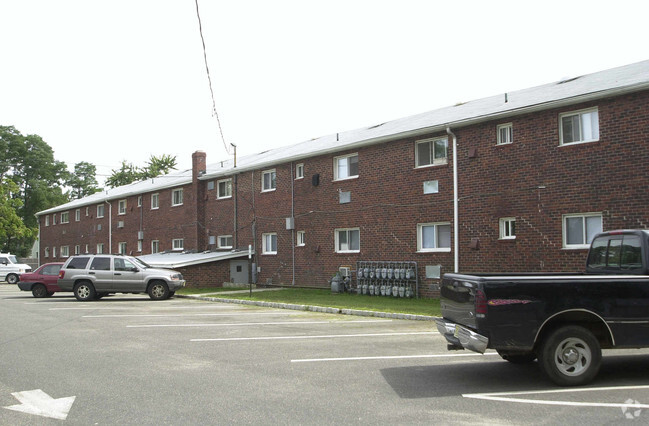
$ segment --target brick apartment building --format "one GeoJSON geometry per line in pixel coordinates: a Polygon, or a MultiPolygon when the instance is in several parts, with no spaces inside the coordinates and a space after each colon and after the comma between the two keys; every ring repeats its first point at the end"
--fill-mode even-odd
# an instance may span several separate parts
{"type": "Polygon", "coordinates": [[[644,62],[461,104],[349,132],[340,133],[237,159],[236,166],[231,159],[207,165],[206,153],[194,152],[192,169],[98,193],[39,213],[41,262],[60,260],[75,253],[120,252],[143,256],[151,262],[172,256],[161,252],[191,252],[186,260],[166,263],[183,271],[191,285],[218,285],[231,279],[233,261],[247,272],[248,246],[252,247],[253,280],[260,284],[324,286],[341,265],[355,269],[358,261],[417,262],[420,295],[435,295],[439,274],[453,270],[495,272],[582,270],[590,237],[596,232],[620,228],[647,228],[649,224],[649,181],[643,167],[649,163],[649,61],[644,62]]]}

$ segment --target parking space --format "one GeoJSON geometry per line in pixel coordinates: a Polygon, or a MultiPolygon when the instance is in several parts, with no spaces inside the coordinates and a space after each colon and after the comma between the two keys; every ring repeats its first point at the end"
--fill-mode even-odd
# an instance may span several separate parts
{"type": "MultiPolygon", "coordinates": [[[[233,305],[176,298],[153,302],[145,295],[115,295],[96,302],[80,303],[67,294],[39,300],[10,286],[0,285],[0,319],[4,327],[0,339],[0,407],[10,407],[19,403],[11,393],[39,389],[55,398],[76,397],[64,420],[73,423],[125,424],[196,423],[382,423],[417,424],[474,422],[512,424],[531,424],[543,419],[548,423],[586,421],[599,424],[649,416],[649,393],[649,351],[620,352],[605,356],[601,377],[587,390],[558,390],[542,376],[536,364],[512,366],[494,353],[447,352],[445,343],[431,322],[382,319],[233,305]]],[[[0,424],[33,424],[34,415],[5,408],[0,410],[0,424]]]]}

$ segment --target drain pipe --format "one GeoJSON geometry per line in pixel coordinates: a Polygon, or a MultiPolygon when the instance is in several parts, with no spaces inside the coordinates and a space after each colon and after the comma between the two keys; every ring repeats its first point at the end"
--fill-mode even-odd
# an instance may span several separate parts
{"type": "Polygon", "coordinates": [[[454,272],[459,273],[459,215],[458,211],[459,209],[458,180],[457,155],[457,137],[451,130],[449,126],[446,129],[448,135],[452,137],[453,172],[453,187],[454,197],[453,201],[454,217],[454,272]]]}

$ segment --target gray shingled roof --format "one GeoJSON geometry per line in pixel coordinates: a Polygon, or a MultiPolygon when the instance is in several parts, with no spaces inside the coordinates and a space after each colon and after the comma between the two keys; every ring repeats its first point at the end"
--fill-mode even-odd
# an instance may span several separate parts
{"type": "MultiPolygon", "coordinates": [[[[238,158],[235,170],[232,158],[207,165],[206,173],[199,179],[204,180],[228,176],[236,172],[260,169],[288,162],[346,150],[405,137],[444,131],[447,127],[456,128],[481,122],[594,99],[649,89],[649,60],[633,64],[535,87],[492,96],[407,117],[368,127],[325,136],[296,144],[238,158]]],[[[191,180],[191,169],[108,190],[37,213],[40,215],[72,209],[130,196],[188,184],[191,180]]]]}

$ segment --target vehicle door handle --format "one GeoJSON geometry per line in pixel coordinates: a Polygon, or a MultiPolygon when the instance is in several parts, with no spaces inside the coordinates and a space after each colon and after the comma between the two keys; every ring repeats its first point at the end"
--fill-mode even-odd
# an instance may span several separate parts
{"type": "Polygon", "coordinates": [[[94,275],[95,275],[95,272],[89,272],[89,274],[94,275]]]}
{"type": "Polygon", "coordinates": [[[114,275],[119,276],[123,274],[120,273],[114,273],[114,275]]]}

